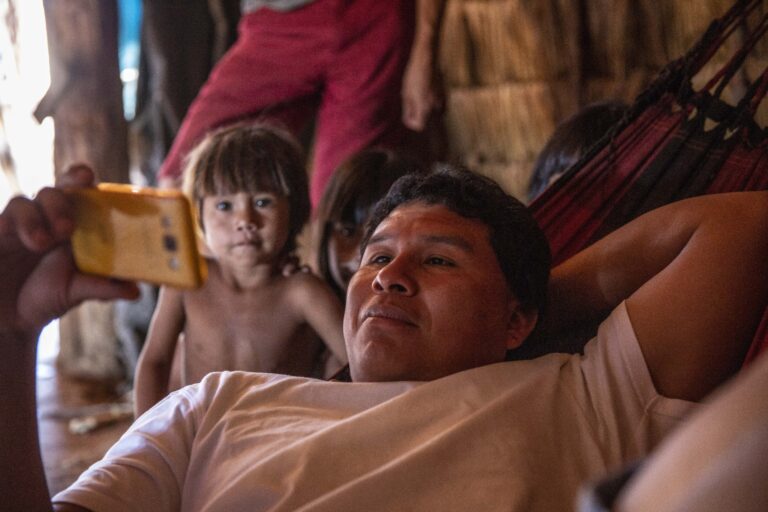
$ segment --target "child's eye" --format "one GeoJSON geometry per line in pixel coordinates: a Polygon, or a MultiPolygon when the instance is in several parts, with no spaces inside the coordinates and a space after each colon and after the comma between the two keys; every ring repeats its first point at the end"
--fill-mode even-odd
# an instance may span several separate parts
{"type": "Polygon", "coordinates": [[[264,208],[270,206],[273,202],[271,198],[256,198],[253,202],[254,206],[258,208],[264,208]]]}
{"type": "Polygon", "coordinates": [[[231,202],[229,201],[219,201],[215,203],[215,208],[220,211],[227,211],[231,210],[232,206],[231,202]]]}
{"type": "Polygon", "coordinates": [[[350,224],[334,223],[333,228],[334,232],[338,235],[345,238],[354,238],[357,232],[357,228],[354,224],[350,224]]]}

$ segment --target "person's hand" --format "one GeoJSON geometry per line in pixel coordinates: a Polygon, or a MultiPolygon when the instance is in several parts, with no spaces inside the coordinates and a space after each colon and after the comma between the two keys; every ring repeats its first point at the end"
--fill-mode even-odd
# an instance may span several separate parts
{"type": "Polygon", "coordinates": [[[415,131],[423,131],[427,124],[429,119],[433,112],[442,108],[442,94],[438,75],[433,65],[433,58],[431,49],[426,45],[419,45],[415,44],[404,74],[401,93],[402,99],[402,122],[408,128],[415,131]]]}
{"type": "Polygon", "coordinates": [[[86,299],[136,299],[139,291],[134,284],[80,273],[76,268],[69,244],[69,239],[74,229],[72,208],[64,189],[93,185],[93,172],[85,166],[75,166],[63,175],[57,188],[44,188],[32,199],[19,196],[12,199],[0,215],[0,328],[35,333],[52,320],[86,299]]]}
{"type": "Polygon", "coordinates": [[[312,272],[311,268],[307,265],[302,265],[300,259],[293,253],[291,253],[286,256],[283,259],[281,267],[281,272],[284,277],[289,277],[294,274],[299,273],[310,273],[312,272]]]}

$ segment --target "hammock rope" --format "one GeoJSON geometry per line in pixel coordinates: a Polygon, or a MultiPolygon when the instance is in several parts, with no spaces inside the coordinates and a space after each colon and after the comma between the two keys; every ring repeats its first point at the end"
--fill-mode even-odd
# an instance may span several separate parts
{"type": "MultiPolygon", "coordinates": [[[[558,264],[590,244],[645,212],[671,202],[696,195],[744,190],[768,190],[768,131],[759,127],[754,119],[757,109],[768,92],[768,66],[750,84],[735,106],[722,101],[724,91],[768,29],[768,12],[751,28],[747,29],[747,19],[760,4],[762,0],[739,0],[720,18],[712,22],[701,38],[684,56],[669,63],[647,89],[638,96],[622,120],[613,128],[558,180],[529,206],[551,243],[554,264],[558,264]],[[692,79],[739,29],[748,31],[740,47],[702,88],[694,91],[692,79]]],[[[768,349],[768,306],[747,357],[751,361],[762,349],[768,349]]]]}

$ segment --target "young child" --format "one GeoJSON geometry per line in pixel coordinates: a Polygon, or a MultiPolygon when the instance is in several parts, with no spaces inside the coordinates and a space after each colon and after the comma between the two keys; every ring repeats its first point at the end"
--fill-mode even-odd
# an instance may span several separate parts
{"type": "Polygon", "coordinates": [[[344,162],[334,171],[318,207],[316,223],[316,241],[317,271],[330,285],[341,300],[345,300],[347,286],[351,277],[359,266],[360,250],[359,246],[364,227],[375,204],[386,194],[393,182],[405,174],[413,172],[422,172],[417,164],[390,150],[373,148],[364,150],[354,155],[344,162]]]}
{"type": "Polygon", "coordinates": [[[552,184],[574,164],[615,125],[619,122],[630,106],[618,101],[605,101],[590,104],[559,124],[539,154],[533,168],[528,193],[528,200],[532,201],[552,184]]]}
{"type": "Polygon", "coordinates": [[[209,371],[238,370],[310,375],[316,367],[323,345],[312,330],[321,336],[337,359],[346,361],[342,330],[342,305],[331,289],[317,276],[301,272],[285,277],[281,271],[286,256],[294,249],[296,236],[307,220],[310,211],[306,173],[300,148],[289,135],[266,125],[238,124],[211,132],[192,152],[185,172],[193,177],[192,194],[208,254],[208,278],[204,286],[196,290],[162,288],[146,342],[138,364],[135,389],[136,413],[140,415],[166,395],[173,356],[180,334],[184,335],[181,370],[183,385],[199,382],[209,371]]]}

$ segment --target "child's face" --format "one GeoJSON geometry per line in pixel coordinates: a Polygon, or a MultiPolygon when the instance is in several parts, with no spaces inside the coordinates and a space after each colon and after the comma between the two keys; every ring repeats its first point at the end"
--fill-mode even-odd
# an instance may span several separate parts
{"type": "Polygon", "coordinates": [[[247,266],[265,263],[275,263],[287,241],[289,230],[289,204],[286,197],[270,192],[237,192],[229,194],[208,195],[203,198],[202,217],[206,243],[213,256],[222,263],[247,266]]]}
{"type": "Polygon", "coordinates": [[[352,223],[339,222],[331,223],[330,233],[327,245],[329,270],[334,281],[340,289],[346,290],[352,276],[357,270],[360,264],[360,257],[359,248],[363,233],[362,226],[352,223]]]}

